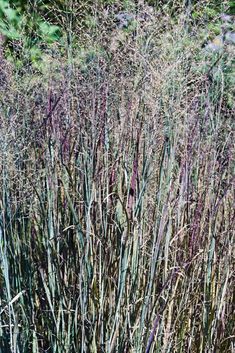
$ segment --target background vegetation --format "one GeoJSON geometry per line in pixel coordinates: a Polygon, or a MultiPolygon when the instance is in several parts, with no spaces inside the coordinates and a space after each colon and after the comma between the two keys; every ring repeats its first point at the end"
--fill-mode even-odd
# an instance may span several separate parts
{"type": "Polygon", "coordinates": [[[95,1],[90,2],[50,1],[2,1],[0,5],[1,48],[0,53],[0,173],[0,351],[17,353],[128,352],[183,352],[234,352],[234,188],[235,184],[234,161],[234,44],[227,44],[218,52],[206,50],[205,44],[221,31],[223,12],[233,15],[234,5],[228,1],[167,1],[95,1]]]}

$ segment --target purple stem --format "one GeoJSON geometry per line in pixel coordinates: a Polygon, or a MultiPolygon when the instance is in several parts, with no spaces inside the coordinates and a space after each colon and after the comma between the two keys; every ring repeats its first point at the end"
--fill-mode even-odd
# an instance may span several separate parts
{"type": "Polygon", "coordinates": [[[160,314],[158,314],[156,319],[155,320],[153,328],[149,338],[148,344],[146,349],[146,353],[149,353],[150,351],[151,346],[154,339],[157,327],[160,320],[160,314]]]}
{"type": "Polygon", "coordinates": [[[139,151],[139,142],[140,140],[141,126],[137,134],[136,148],[135,157],[133,163],[133,172],[131,180],[130,190],[129,192],[127,209],[128,209],[129,216],[131,216],[132,209],[133,207],[134,199],[136,191],[137,180],[138,176],[138,169],[139,151]]]}
{"type": "MultiPolygon", "coordinates": [[[[157,327],[160,320],[160,316],[164,311],[167,305],[168,301],[166,301],[160,312],[157,316],[154,322],[153,328],[148,341],[147,347],[145,353],[149,353],[150,351],[151,346],[154,340],[154,339],[156,332],[157,327]]],[[[177,269],[176,269],[170,274],[169,274],[158,296],[159,298],[165,287],[166,289],[167,284],[171,278],[174,278],[177,273],[177,269]]]]}

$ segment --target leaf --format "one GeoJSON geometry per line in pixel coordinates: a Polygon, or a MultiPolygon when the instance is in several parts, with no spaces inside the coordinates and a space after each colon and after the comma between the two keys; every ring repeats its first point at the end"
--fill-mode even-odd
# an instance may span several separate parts
{"type": "Polygon", "coordinates": [[[12,25],[10,25],[0,20],[0,30],[3,35],[4,35],[8,38],[12,40],[18,40],[22,37],[21,36],[18,30],[12,25]]]}
{"type": "Polygon", "coordinates": [[[19,18],[17,14],[16,10],[13,9],[9,7],[5,9],[4,12],[4,13],[8,20],[12,22],[14,21],[18,22],[19,20],[19,18]]]}
{"type": "Polygon", "coordinates": [[[52,42],[56,41],[59,38],[60,34],[60,27],[55,25],[51,25],[46,22],[40,22],[39,25],[39,30],[41,33],[42,38],[46,41],[51,43],[52,42]]]}

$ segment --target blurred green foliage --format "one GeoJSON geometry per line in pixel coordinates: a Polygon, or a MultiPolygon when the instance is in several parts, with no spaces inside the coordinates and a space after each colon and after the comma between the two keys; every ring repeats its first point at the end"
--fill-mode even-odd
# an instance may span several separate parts
{"type": "MultiPolygon", "coordinates": [[[[0,33],[4,35],[6,45],[8,49],[8,53],[15,51],[15,54],[19,55],[22,49],[26,49],[29,54],[30,58],[33,62],[37,61],[41,55],[41,51],[55,42],[61,42],[62,46],[71,44],[72,34],[79,36],[88,29],[92,30],[96,28],[98,21],[97,15],[104,7],[113,11],[134,11],[136,6],[136,2],[132,0],[85,0],[75,2],[71,0],[32,0],[28,1],[22,0],[0,0],[0,33]]],[[[194,22],[207,22],[210,28],[214,28],[216,34],[218,31],[216,21],[221,13],[225,12],[230,14],[234,13],[235,8],[234,1],[230,0],[204,0],[200,1],[192,0],[177,1],[173,0],[146,0],[145,3],[158,9],[176,19],[179,12],[184,11],[194,22]]],[[[132,31],[135,25],[133,21],[132,28],[126,29],[132,31]]]]}
{"type": "Polygon", "coordinates": [[[62,28],[59,22],[59,18],[56,14],[63,8],[65,1],[40,1],[4,0],[0,0],[0,33],[4,35],[5,54],[18,66],[24,66],[26,61],[36,66],[41,59],[43,49],[56,41],[59,41],[63,34],[62,28]]]}
{"type": "MultiPolygon", "coordinates": [[[[0,29],[1,33],[5,35],[6,39],[11,40],[16,40],[21,39],[25,36],[32,38],[31,44],[35,44],[35,41],[42,42],[51,43],[59,38],[61,34],[59,25],[53,23],[57,17],[53,16],[53,22],[50,21],[50,16],[46,16],[47,13],[51,14],[48,7],[46,12],[46,2],[44,1],[31,2],[19,1],[0,0],[0,29]]],[[[49,2],[52,4],[55,2],[49,2]]]]}

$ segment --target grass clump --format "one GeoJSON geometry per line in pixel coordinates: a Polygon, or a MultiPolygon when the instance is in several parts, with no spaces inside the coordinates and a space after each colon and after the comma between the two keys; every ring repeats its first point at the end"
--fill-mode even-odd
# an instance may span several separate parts
{"type": "Polygon", "coordinates": [[[1,209],[0,222],[0,346],[2,352],[51,352],[55,353],[88,352],[233,352],[233,317],[234,193],[234,106],[229,99],[233,93],[233,86],[227,78],[228,68],[232,67],[233,45],[218,55],[206,53],[195,31],[204,30],[199,27],[189,32],[181,16],[173,22],[146,6],[138,9],[133,30],[105,27],[105,15],[87,37],[87,45],[80,51],[69,48],[67,57],[48,52],[42,69],[24,67],[17,71],[9,63],[4,72],[4,88],[1,92],[0,148],[1,183],[0,202],[1,209]]]}

